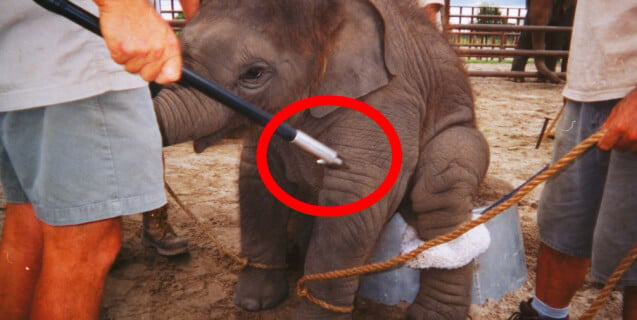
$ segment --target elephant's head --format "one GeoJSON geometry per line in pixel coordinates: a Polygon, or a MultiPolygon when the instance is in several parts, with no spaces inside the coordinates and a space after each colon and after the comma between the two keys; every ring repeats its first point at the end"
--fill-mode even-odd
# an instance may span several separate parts
{"type": "MultiPolygon", "coordinates": [[[[384,55],[382,24],[378,10],[368,1],[256,1],[240,0],[234,1],[208,0],[202,2],[200,10],[184,29],[181,37],[185,66],[226,88],[246,100],[272,113],[300,99],[317,95],[339,95],[357,98],[365,95],[388,83],[390,76],[384,55]]],[[[178,85],[172,85],[163,89],[154,100],[165,144],[170,145],[194,139],[199,141],[200,150],[227,131],[247,121],[231,111],[191,88],[178,85]]],[[[330,112],[330,108],[315,108],[310,111],[318,117],[330,112]]]]}

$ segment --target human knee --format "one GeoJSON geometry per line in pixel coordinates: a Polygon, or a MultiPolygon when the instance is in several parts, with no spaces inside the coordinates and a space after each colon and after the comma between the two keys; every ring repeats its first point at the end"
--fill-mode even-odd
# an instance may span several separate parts
{"type": "Polygon", "coordinates": [[[110,265],[114,260],[121,246],[121,219],[116,218],[78,225],[57,227],[51,226],[45,226],[45,244],[44,246],[45,256],[51,256],[56,257],[57,264],[65,261],[71,264],[82,263],[89,263],[98,266],[110,265]]]}
{"type": "Polygon", "coordinates": [[[102,263],[110,265],[113,262],[121,247],[121,226],[119,224],[108,231],[104,233],[102,238],[99,239],[97,245],[98,250],[95,251],[97,261],[101,261],[102,263]]]}
{"type": "Polygon", "coordinates": [[[15,250],[16,254],[33,255],[39,255],[42,249],[42,235],[40,223],[36,216],[31,204],[25,203],[15,204],[17,203],[7,203],[6,212],[3,228],[3,235],[0,241],[4,248],[15,250]]]}
{"type": "MultiPolygon", "coordinates": [[[[96,222],[101,225],[95,230],[96,234],[90,238],[93,245],[88,245],[87,247],[89,254],[93,255],[94,261],[100,265],[111,265],[118,253],[121,246],[121,237],[122,235],[121,218],[115,218],[96,222]]],[[[91,230],[87,230],[87,232],[91,232],[91,230]]]]}

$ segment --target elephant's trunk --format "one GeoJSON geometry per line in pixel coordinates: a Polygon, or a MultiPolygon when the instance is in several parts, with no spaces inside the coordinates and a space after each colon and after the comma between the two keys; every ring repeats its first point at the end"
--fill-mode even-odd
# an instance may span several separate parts
{"type": "MultiPolygon", "coordinates": [[[[547,67],[544,56],[535,56],[534,59],[536,68],[539,73],[549,79],[553,83],[559,83],[563,81],[552,71],[547,67]]],[[[532,46],[534,50],[545,50],[545,32],[543,31],[532,32],[532,46]]]]}
{"type": "Polygon", "coordinates": [[[535,59],[535,65],[538,72],[542,75],[549,79],[552,83],[561,83],[562,79],[558,76],[557,76],[555,72],[551,71],[547,66],[545,61],[545,57],[536,56],[534,59],[535,59]]]}
{"type": "Polygon", "coordinates": [[[153,100],[164,146],[172,145],[219,133],[231,127],[231,119],[235,114],[233,111],[221,105],[194,89],[175,84],[163,88],[153,100]]]}

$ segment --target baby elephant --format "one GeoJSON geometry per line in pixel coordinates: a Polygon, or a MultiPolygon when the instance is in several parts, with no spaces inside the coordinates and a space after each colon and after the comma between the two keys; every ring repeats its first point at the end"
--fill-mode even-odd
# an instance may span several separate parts
{"type": "MultiPolygon", "coordinates": [[[[381,0],[205,0],[194,19],[183,29],[182,40],[186,66],[229,89],[239,96],[274,114],[293,102],[308,97],[326,95],[345,96],[363,101],[377,110],[390,122],[400,138],[403,157],[397,181],[382,199],[359,213],[334,218],[313,217],[304,266],[305,275],[358,266],[367,263],[384,226],[396,211],[401,212],[424,240],[449,232],[470,218],[471,197],[487,170],[489,156],[487,143],[476,125],[472,92],[462,65],[452,48],[411,1],[381,0]]],[[[267,158],[272,176],[287,193],[304,202],[322,206],[337,206],[355,202],[369,195],[383,182],[393,161],[389,140],[380,126],[363,114],[351,109],[334,106],[323,106],[297,113],[286,122],[302,130],[336,150],[345,160],[347,168],[334,168],[317,165],[314,157],[277,137],[270,142],[267,158]]],[[[286,225],[290,217],[300,215],[277,200],[264,185],[257,170],[255,152],[261,128],[253,124],[244,144],[240,167],[239,187],[242,255],[255,264],[286,265],[286,225]]],[[[208,142],[245,123],[242,117],[188,87],[173,85],[163,89],[155,100],[158,117],[166,145],[193,139],[208,142]]],[[[407,311],[410,319],[465,319],[470,302],[471,270],[468,266],[454,270],[428,269],[422,271],[419,295],[407,311]]],[[[249,310],[272,308],[288,295],[288,285],[284,270],[248,267],[240,273],[235,299],[237,305],[249,310]]],[[[334,305],[347,306],[353,304],[359,281],[357,276],[342,279],[310,282],[308,288],[311,294],[334,305]]],[[[351,319],[351,314],[335,313],[304,300],[293,316],[297,319],[351,319]]]]}

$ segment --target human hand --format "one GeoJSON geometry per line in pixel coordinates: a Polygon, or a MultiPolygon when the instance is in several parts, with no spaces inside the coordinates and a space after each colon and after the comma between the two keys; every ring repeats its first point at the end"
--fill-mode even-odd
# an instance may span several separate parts
{"type": "Polygon", "coordinates": [[[606,132],[602,138],[598,142],[598,147],[603,150],[607,151],[611,149],[619,151],[628,151],[637,152],[637,87],[623,98],[613,109],[602,127],[606,132]]]}
{"type": "Polygon", "coordinates": [[[100,17],[100,28],[112,58],[117,63],[123,65],[129,73],[139,73],[145,81],[154,81],[161,84],[177,81],[181,76],[182,60],[179,42],[175,34],[167,22],[162,19],[147,0],[94,0],[99,7],[100,17]]]}

